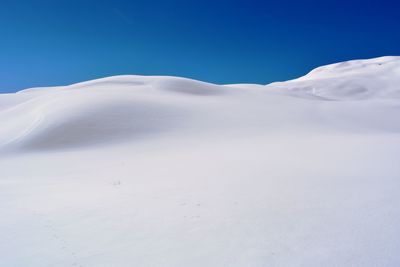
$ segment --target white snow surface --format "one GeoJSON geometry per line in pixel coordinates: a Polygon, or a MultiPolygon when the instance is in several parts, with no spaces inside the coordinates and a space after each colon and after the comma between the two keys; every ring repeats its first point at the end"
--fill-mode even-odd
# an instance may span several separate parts
{"type": "Polygon", "coordinates": [[[77,266],[86,267],[185,267],[356,266],[400,266],[400,57],[382,57],[374,59],[350,61],[321,67],[298,79],[266,85],[247,84],[217,85],[183,78],[156,76],[116,76],[67,86],[31,89],[0,96],[0,267],[15,267],[77,266]]]}

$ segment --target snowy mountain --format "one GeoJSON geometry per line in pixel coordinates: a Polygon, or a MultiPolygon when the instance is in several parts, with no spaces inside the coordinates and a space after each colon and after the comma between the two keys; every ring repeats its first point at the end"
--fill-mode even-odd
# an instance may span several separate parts
{"type": "Polygon", "coordinates": [[[0,266],[83,266],[186,266],[397,266],[400,262],[398,243],[400,218],[399,189],[400,166],[397,161],[400,147],[400,57],[383,57],[374,59],[350,61],[321,67],[298,79],[266,85],[244,84],[218,85],[177,77],[125,75],[106,78],[66,86],[28,89],[17,93],[0,95],[0,266]]]}

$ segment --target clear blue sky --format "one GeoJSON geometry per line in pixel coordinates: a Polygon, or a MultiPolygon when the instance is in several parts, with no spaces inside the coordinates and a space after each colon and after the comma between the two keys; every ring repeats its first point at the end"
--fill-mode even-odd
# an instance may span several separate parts
{"type": "Polygon", "coordinates": [[[350,59],[367,58],[385,55],[400,55],[400,1],[341,0],[333,1],[299,1],[277,0],[273,1],[233,0],[173,0],[169,1],[79,0],[26,1],[14,0],[1,0],[0,8],[0,92],[10,92],[29,87],[40,86],[62,85],[106,76],[122,74],[165,75],[183,76],[218,83],[235,83],[242,82],[266,84],[273,81],[290,79],[304,74],[316,66],[350,59]]]}

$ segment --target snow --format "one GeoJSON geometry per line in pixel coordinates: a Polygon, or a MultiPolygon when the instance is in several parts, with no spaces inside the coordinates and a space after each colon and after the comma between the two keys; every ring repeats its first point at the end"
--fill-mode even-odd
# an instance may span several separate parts
{"type": "Polygon", "coordinates": [[[321,67],[296,80],[265,85],[240,84],[230,85],[216,85],[178,77],[124,75],[106,78],[61,87],[35,88],[0,96],[0,266],[58,266],[100,267],[105,266],[229,266],[242,267],[281,266],[398,266],[400,262],[399,248],[400,224],[400,165],[397,160],[400,149],[400,57],[383,57],[374,59],[345,62],[321,67]]]}
{"type": "Polygon", "coordinates": [[[400,78],[400,72],[399,57],[383,57],[366,60],[356,60],[333,64],[317,68],[312,71],[308,74],[300,78],[290,81],[281,83],[277,82],[269,85],[275,87],[283,87],[295,93],[305,94],[309,94],[329,100],[347,100],[389,98],[400,98],[400,92],[399,88],[400,78]]]}

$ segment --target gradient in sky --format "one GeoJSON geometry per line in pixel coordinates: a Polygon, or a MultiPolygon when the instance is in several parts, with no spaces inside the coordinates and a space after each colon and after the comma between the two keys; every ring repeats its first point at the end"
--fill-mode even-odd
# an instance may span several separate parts
{"type": "Polygon", "coordinates": [[[400,1],[368,1],[307,1],[201,0],[142,1],[108,0],[53,1],[41,0],[0,0],[0,92],[11,92],[30,87],[41,86],[63,85],[101,77],[122,74],[165,75],[182,76],[217,83],[259,83],[264,84],[274,81],[291,79],[303,75],[313,68],[321,65],[347,60],[400,54],[400,1]]]}

